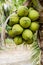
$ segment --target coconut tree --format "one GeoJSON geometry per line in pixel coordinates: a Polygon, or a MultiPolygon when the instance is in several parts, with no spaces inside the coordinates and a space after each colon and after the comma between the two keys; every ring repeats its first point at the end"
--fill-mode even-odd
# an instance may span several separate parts
{"type": "MultiPolygon", "coordinates": [[[[1,6],[1,10],[0,10],[2,14],[1,15],[0,17],[1,17],[2,22],[5,21],[9,15],[17,10],[19,6],[22,5],[29,7],[31,6],[38,10],[40,14],[40,19],[39,21],[41,26],[42,25],[40,28],[39,31],[35,33],[33,38],[34,39],[34,42],[32,43],[31,48],[32,48],[32,57],[31,57],[31,61],[33,63],[33,65],[38,65],[40,63],[40,48],[43,49],[43,45],[41,45],[43,42],[42,41],[43,41],[43,35],[41,35],[42,34],[42,30],[43,30],[43,23],[42,22],[43,22],[43,3],[42,3],[42,0],[0,0],[0,6],[1,6]],[[40,21],[42,21],[41,23],[40,21]],[[41,39],[39,40],[39,38],[41,39]],[[39,45],[38,43],[40,43],[39,45]],[[40,41],[40,42],[37,41],[40,41]],[[5,7],[5,6],[7,6],[5,7]],[[3,19],[3,18],[5,18],[3,19]],[[10,4],[9,3],[10,3],[10,4]],[[42,30],[41,29],[42,29],[42,30]],[[40,40],[41,40],[41,41],[40,40]]],[[[11,28],[7,25],[7,28],[6,28],[7,30],[11,28]]],[[[10,44],[11,40],[10,40],[10,43],[9,40],[7,39],[7,42],[9,42],[10,44]]],[[[42,65],[43,65],[42,60],[41,60],[42,65]]],[[[1,26],[0,27],[1,27],[1,26]]]]}

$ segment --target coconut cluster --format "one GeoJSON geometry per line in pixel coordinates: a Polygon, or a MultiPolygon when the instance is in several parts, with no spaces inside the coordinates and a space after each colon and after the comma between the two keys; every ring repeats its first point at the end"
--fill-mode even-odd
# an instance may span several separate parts
{"type": "Polygon", "coordinates": [[[39,23],[37,22],[39,18],[39,12],[34,9],[35,8],[30,7],[29,9],[25,6],[20,6],[17,11],[17,13],[16,13],[11,16],[9,21],[8,24],[11,28],[8,32],[9,37],[10,37],[14,40],[15,44],[17,44],[18,45],[24,43],[22,42],[27,42],[29,44],[33,42],[33,35],[39,28],[39,23]]]}

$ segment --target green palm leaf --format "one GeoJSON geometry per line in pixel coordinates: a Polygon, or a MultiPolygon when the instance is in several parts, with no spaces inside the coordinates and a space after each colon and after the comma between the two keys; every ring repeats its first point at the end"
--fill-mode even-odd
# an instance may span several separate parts
{"type": "Polygon", "coordinates": [[[33,42],[31,47],[32,49],[32,55],[31,60],[33,64],[34,65],[36,64],[37,65],[37,62],[40,62],[40,49],[38,45],[37,37],[37,33],[35,33],[33,39],[34,37],[34,42],[33,42]]]}

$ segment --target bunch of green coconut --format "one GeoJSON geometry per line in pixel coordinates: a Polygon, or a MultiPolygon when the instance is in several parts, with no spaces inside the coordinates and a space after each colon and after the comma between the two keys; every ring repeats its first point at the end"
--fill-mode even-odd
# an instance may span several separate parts
{"type": "Polygon", "coordinates": [[[9,38],[10,36],[14,41],[16,45],[20,45],[21,44],[24,42],[29,43],[27,44],[31,44],[33,41],[33,36],[35,32],[39,29],[39,25],[38,21],[39,17],[39,12],[34,9],[35,8],[30,7],[29,9],[25,6],[20,6],[17,11],[16,13],[11,16],[9,21],[8,24],[11,28],[12,29],[8,31],[9,38]]]}

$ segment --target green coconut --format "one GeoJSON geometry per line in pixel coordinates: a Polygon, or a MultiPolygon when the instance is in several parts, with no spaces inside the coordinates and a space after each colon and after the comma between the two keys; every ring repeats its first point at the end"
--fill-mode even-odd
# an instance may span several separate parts
{"type": "Polygon", "coordinates": [[[26,17],[22,17],[20,20],[20,25],[24,28],[28,28],[30,26],[31,22],[30,18],[26,17]]]}
{"type": "Polygon", "coordinates": [[[39,17],[39,12],[35,10],[31,10],[29,13],[28,18],[29,16],[31,20],[34,21],[38,19],[39,17]]]}
{"type": "Polygon", "coordinates": [[[23,32],[23,28],[18,24],[16,24],[12,27],[12,31],[13,31],[15,35],[19,35],[23,32]]]}
{"type": "Polygon", "coordinates": [[[20,17],[25,16],[29,15],[28,14],[28,8],[25,6],[20,6],[17,11],[17,12],[20,17]]]}
{"type": "Polygon", "coordinates": [[[33,39],[33,38],[26,41],[25,40],[25,44],[32,44],[33,43],[33,39]]]}
{"type": "Polygon", "coordinates": [[[17,14],[16,13],[14,14],[10,17],[10,20],[8,24],[11,26],[13,26],[15,24],[19,23],[19,18],[17,14]]]}
{"type": "Polygon", "coordinates": [[[23,40],[22,42],[22,37],[18,36],[17,35],[14,39],[15,44],[18,45],[22,44],[23,40]]]}
{"type": "Polygon", "coordinates": [[[13,31],[11,29],[10,31],[9,29],[8,34],[10,37],[14,37],[15,36],[13,31]]]}
{"type": "Polygon", "coordinates": [[[39,24],[36,22],[32,22],[30,28],[33,32],[36,32],[39,28],[39,24]]]}
{"type": "Polygon", "coordinates": [[[29,40],[33,38],[33,34],[31,30],[27,29],[25,30],[24,31],[22,34],[23,39],[25,40],[29,40]]]}

